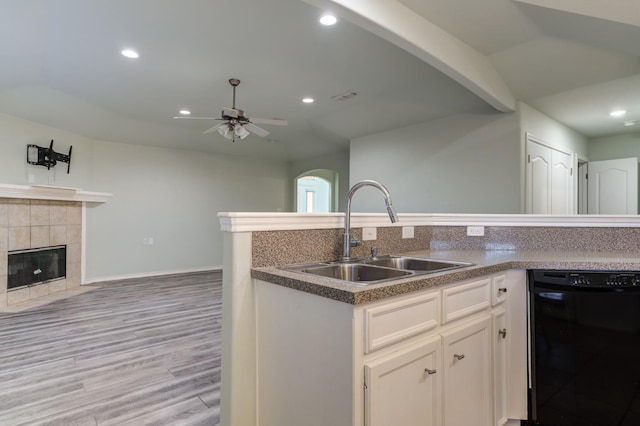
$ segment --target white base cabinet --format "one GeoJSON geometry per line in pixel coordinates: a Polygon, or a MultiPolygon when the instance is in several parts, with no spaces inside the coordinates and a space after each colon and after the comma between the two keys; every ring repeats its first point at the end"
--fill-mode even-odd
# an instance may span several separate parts
{"type": "Polygon", "coordinates": [[[441,401],[442,387],[441,356],[442,350],[440,337],[436,336],[420,344],[403,349],[393,354],[365,364],[365,423],[370,426],[406,425],[437,426],[441,424],[441,401]]]}
{"type": "Polygon", "coordinates": [[[398,426],[500,426],[513,424],[526,410],[526,309],[521,309],[525,302],[525,270],[513,270],[396,297],[368,304],[353,306],[272,284],[256,281],[256,292],[258,375],[258,426],[398,426]]]}
{"type": "Polygon", "coordinates": [[[493,417],[492,396],[493,384],[490,330],[491,332],[491,319],[488,315],[446,332],[442,333],[444,349],[443,353],[444,363],[444,413],[443,418],[445,426],[491,426],[493,417]]]}

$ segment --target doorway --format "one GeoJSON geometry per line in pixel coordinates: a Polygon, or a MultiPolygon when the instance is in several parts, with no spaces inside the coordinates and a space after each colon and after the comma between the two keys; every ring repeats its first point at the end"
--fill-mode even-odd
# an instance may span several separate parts
{"type": "Polygon", "coordinates": [[[299,213],[327,213],[337,211],[337,202],[335,198],[337,194],[338,175],[336,171],[325,169],[317,169],[308,171],[302,174],[295,179],[295,211],[299,213]]]}

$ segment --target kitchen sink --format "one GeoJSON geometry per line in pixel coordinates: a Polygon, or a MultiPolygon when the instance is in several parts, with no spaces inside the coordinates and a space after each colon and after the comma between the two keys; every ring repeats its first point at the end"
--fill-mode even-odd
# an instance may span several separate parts
{"type": "Polygon", "coordinates": [[[374,258],[362,260],[365,264],[374,265],[405,270],[415,271],[417,273],[433,273],[472,265],[471,263],[461,262],[455,262],[431,259],[389,255],[374,258]]]}
{"type": "Polygon", "coordinates": [[[412,271],[382,267],[360,263],[348,262],[350,263],[317,264],[300,267],[284,268],[286,269],[293,270],[304,273],[356,283],[364,284],[372,282],[376,282],[413,275],[412,271]]]}
{"type": "Polygon", "coordinates": [[[441,272],[473,265],[473,263],[448,261],[424,258],[391,255],[379,256],[381,257],[355,259],[344,261],[283,266],[281,269],[324,277],[362,285],[377,283],[410,276],[441,272]]]}

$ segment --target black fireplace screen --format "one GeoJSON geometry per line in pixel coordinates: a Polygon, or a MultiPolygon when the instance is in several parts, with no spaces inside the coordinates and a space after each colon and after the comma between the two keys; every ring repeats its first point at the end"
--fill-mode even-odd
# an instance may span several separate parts
{"type": "Polygon", "coordinates": [[[27,250],[14,251],[8,253],[8,289],[26,286],[56,279],[63,278],[66,276],[66,246],[51,247],[27,250]]]}

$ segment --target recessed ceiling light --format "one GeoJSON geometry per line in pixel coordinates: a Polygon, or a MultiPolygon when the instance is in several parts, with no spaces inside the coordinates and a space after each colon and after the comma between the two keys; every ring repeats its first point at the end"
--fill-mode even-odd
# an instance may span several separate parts
{"type": "Polygon", "coordinates": [[[334,15],[330,14],[324,14],[319,18],[319,22],[323,25],[328,26],[334,25],[337,23],[337,19],[334,15]]]}
{"type": "Polygon", "coordinates": [[[192,113],[189,110],[183,109],[178,112],[182,115],[189,115],[192,113]]]}
{"type": "Polygon", "coordinates": [[[128,58],[134,59],[139,58],[139,53],[131,49],[125,49],[121,51],[121,53],[122,55],[128,58]]]}
{"type": "Polygon", "coordinates": [[[624,122],[624,126],[634,126],[637,122],[637,120],[629,120],[624,122]]]}
{"type": "Polygon", "coordinates": [[[611,111],[609,115],[613,117],[619,117],[625,115],[627,111],[620,109],[622,110],[617,110],[611,111]]]}
{"type": "Polygon", "coordinates": [[[309,104],[314,102],[314,99],[310,97],[306,97],[302,99],[302,102],[305,103],[309,104]]]}

